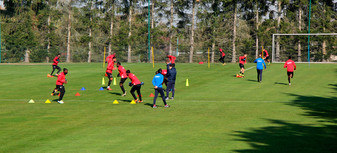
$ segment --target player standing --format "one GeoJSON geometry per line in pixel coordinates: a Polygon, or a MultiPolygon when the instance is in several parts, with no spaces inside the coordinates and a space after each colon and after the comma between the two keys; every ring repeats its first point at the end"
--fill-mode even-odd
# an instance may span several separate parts
{"type": "Polygon", "coordinates": [[[153,85],[155,90],[155,96],[153,102],[153,108],[157,108],[156,104],[156,100],[158,96],[158,94],[159,92],[161,96],[165,106],[163,107],[171,107],[166,103],[165,96],[162,86],[164,80],[164,76],[160,73],[162,73],[162,69],[159,69],[156,73],[156,74],[153,79],[152,82],[153,85]]]}
{"type": "Polygon", "coordinates": [[[259,58],[255,59],[254,62],[255,63],[257,63],[257,68],[256,66],[257,72],[257,81],[260,82],[262,81],[262,76],[263,68],[263,64],[266,70],[266,65],[265,61],[261,58],[261,54],[260,53],[259,58]]]}
{"type": "Polygon", "coordinates": [[[120,62],[117,62],[117,66],[119,73],[118,75],[121,77],[120,82],[120,87],[123,93],[122,96],[126,96],[126,92],[123,85],[127,78],[126,71],[124,67],[122,66],[120,62]]]}
{"type": "Polygon", "coordinates": [[[291,78],[293,78],[294,74],[294,70],[296,70],[296,65],[294,61],[290,59],[293,59],[291,58],[293,57],[289,56],[287,61],[285,62],[284,67],[285,68],[287,68],[287,72],[289,85],[291,85],[291,78]]]}
{"type": "Polygon", "coordinates": [[[244,64],[248,63],[247,62],[247,55],[248,54],[244,53],[244,56],[240,56],[239,59],[239,61],[240,73],[238,77],[244,77],[244,70],[245,72],[244,64]]]}
{"type": "Polygon", "coordinates": [[[161,72],[161,73],[164,77],[164,81],[163,82],[166,86],[167,88],[167,81],[168,83],[166,75],[167,74],[167,70],[165,69],[164,68],[161,72]]]}
{"type": "Polygon", "coordinates": [[[170,63],[170,64],[167,65],[167,73],[166,75],[168,83],[167,82],[166,96],[166,100],[170,99],[169,98],[169,92],[172,91],[172,95],[171,99],[173,100],[174,99],[175,89],[176,73],[177,73],[175,68],[175,64],[170,63]]]}
{"type": "Polygon", "coordinates": [[[175,64],[175,61],[176,57],[171,55],[167,55],[167,58],[169,58],[170,63],[175,64]]]}
{"type": "Polygon", "coordinates": [[[59,104],[63,104],[64,103],[63,100],[62,100],[65,93],[65,88],[63,84],[66,84],[67,82],[66,78],[65,77],[68,72],[68,69],[64,68],[63,71],[64,72],[61,72],[58,76],[58,78],[56,82],[56,87],[51,94],[53,96],[57,91],[61,91],[60,92],[59,100],[57,101],[59,104]]]}
{"type": "Polygon", "coordinates": [[[106,76],[107,76],[109,80],[107,88],[107,90],[112,90],[110,87],[110,85],[113,79],[112,72],[115,68],[114,69],[114,64],[116,60],[116,57],[114,57],[110,60],[108,60],[108,65],[106,71],[106,76]]]}
{"type": "Polygon", "coordinates": [[[54,70],[57,69],[58,69],[58,71],[56,75],[58,75],[61,70],[61,69],[58,65],[58,64],[60,60],[60,56],[62,55],[58,54],[53,60],[52,69],[53,67],[53,69],[50,75],[48,73],[48,77],[52,77],[53,75],[54,70]]]}
{"type": "Polygon", "coordinates": [[[137,102],[141,103],[143,102],[142,99],[141,93],[140,91],[141,87],[141,83],[137,77],[133,74],[129,71],[131,70],[127,70],[126,73],[127,75],[131,81],[132,82],[128,85],[133,86],[130,91],[130,92],[132,95],[135,101],[135,102],[139,103],[137,102]],[[139,101],[135,95],[134,91],[135,92],[136,90],[139,97],[139,101]]]}
{"type": "Polygon", "coordinates": [[[262,58],[268,62],[268,65],[270,65],[269,55],[266,49],[264,49],[263,52],[264,58],[262,58]]]}
{"type": "Polygon", "coordinates": [[[226,65],[225,60],[224,62],[225,54],[224,52],[220,47],[219,52],[221,53],[219,61],[222,63],[224,64],[222,65],[226,65]]]}

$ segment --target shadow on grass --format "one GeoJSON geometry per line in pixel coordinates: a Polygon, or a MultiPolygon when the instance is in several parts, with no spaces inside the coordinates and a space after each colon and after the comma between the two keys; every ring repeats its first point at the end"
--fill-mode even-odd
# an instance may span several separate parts
{"type": "Polygon", "coordinates": [[[120,96],[123,94],[115,92],[114,92],[110,92],[108,93],[120,96]]]}
{"type": "Polygon", "coordinates": [[[289,85],[286,83],[276,82],[273,84],[284,85],[289,85]]]}
{"type": "Polygon", "coordinates": [[[253,82],[259,82],[257,80],[249,79],[247,79],[248,81],[253,82]]]}
{"type": "Polygon", "coordinates": [[[120,102],[130,103],[131,101],[132,100],[119,99],[116,100],[120,102]]]}
{"type": "Polygon", "coordinates": [[[151,107],[154,105],[151,103],[145,103],[144,105],[151,107]]]}
{"type": "MultiPolygon", "coordinates": [[[[250,153],[255,152],[260,153],[267,153],[271,152],[282,153],[284,152],[289,153],[327,153],[336,152],[337,148],[337,97],[329,97],[307,96],[292,94],[288,94],[297,98],[286,105],[295,106],[301,108],[306,111],[302,115],[309,117],[318,119],[323,123],[319,125],[299,124],[293,123],[286,121],[265,119],[275,125],[260,128],[250,129],[247,131],[235,131],[234,136],[239,137],[237,140],[247,142],[253,149],[235,150],[235,152],[246,153],[250,153]]],[[[337,90],[337,85],[332,85],[334,90],[337,90]]]]}

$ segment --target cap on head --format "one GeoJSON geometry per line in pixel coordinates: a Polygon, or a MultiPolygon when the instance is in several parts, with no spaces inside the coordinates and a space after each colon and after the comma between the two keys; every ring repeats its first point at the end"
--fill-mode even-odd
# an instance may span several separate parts
{"type": "Polygon", "coordinates": [[[130,70],[127,70],[126,72],[127,74],[131,73],[130,70]]]}

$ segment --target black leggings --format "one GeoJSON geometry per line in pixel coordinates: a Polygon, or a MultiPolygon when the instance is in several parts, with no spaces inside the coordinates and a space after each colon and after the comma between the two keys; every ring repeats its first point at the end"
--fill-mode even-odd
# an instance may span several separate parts
{"type": "Polygon", "coordinates": [[[156,89],[155,90],[155,96],[153,101],[153,105],[157,104],[156,103],[156,100],[158,96],[159,92],[161,96],[165,106],[167,103],[166,102],[164,93],[163,88],[158,88],[156,89]]]}
{"type": "Polygon", "coordinates": [[[134,92],[137,90],[137,93],[139,97],[139,100],[142,101],[141,92],[140,93],[141,85],[142,84],[137,84],[139,85],[135,85],[131,88],[130,92],[135,100],[138,98],[136,97],[134,92]]]}
{"type": "Polygon", "coordinates": [[[56,87],[53,91],[52,93],[54,94],[58,91],[60,91],[59,101],[61,101],[62,100],[65,93],[65,87],[62,85],[56,85],[56,87]]]}
{"type": "Polygon", "coordinates": [[[221,63],[225,63],[224,60],[225,56],[222,57],[222,55],[219,60],[221,63]]]}
{"type": "Polygon", "coordinates": [[[54,75],[53,74],[56,68],[57,69],[58,69],[57,75],[61,70],[61,68],[60,67],[56,65],[52,65],[53,70],[52,71],[50,75],[54,75]]]}
{"type": "Polygon", "coordinates": [[[258,70],[257,68],[257,81],[260,82],[262,81],[262,74],[263,70],[258,70]]]}

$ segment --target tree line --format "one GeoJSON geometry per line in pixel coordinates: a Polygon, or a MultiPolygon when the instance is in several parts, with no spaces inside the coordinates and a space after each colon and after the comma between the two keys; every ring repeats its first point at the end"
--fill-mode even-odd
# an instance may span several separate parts
{"type": "MultiPolygon", "coordinates": [[[[150,45],[159,51],[159,56],[163,57],[167,54],[177,54],[177,48],[182,55],[177,58],[178,62],[195,62],[203,57],[209,47],[211,54],[211,61],[214,62],[220,48],[224,49],[230,62],[236,62],[238,57],[244,52],[253,57],[257,57],[263,46],[271,53],[272,33],[308,33],[309,27],[309,0],[166,0],[150,0],[150,8],[148,8],[148,0],[4,0],[5,9],[0,11],[1,15],[1,26],[2,62],[16,62],[20,61],[33,62],[49,62],[57,53],[64,53],[66,62],[96,62],[101,60],[104,47],[106,47],[108,55],[115,51],[125,62],[149,62],[148,45],[148,25],[151,30],[150,45]],[[150,26],[148,22],[148,10],[150,10],[150,26]]],[[[337,11],[333,0],[311,0],[311,22],[310,29],[312,33],[335,33],[337,29],[337,11]]],[[[307,48],[307,37],[293,36],[282,37],[278,36],[276,40],[276,60],[281,60],[289,55],[295,56],[297,61],[305,61],[306,57],[304,53],[307,48]]],[[[315,62],[329,60],[330,55],[336,55],[337,39],[333,36],[317,36],[310,39],[312,58],[315,62]]]]}

